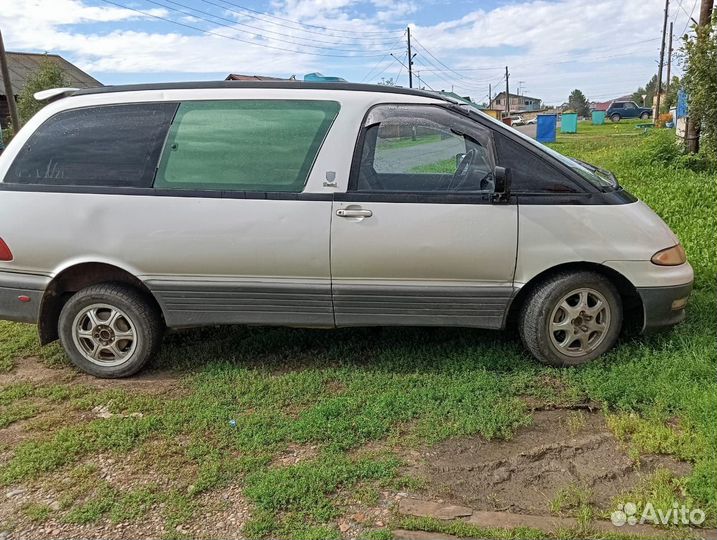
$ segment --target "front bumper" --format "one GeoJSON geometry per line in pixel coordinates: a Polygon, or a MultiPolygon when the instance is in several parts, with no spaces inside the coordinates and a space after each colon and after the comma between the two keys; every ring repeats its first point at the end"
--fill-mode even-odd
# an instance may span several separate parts
{"type": "Polygon", "coordinates": [[[37,323],[39,317],[40,307],[44,291],[50,281],[49,277],[31,274],[8,272],[0,272],[0,319],[22,322],[37,323]],[[20,301],[23,296],[25,301],[20,301]]]}
{"type": "Polygon", "coordinates": [[[644,314],[643,333],[649,333],[672,326],[684,320],[686,316],[685,309],[687,301],[693,287],[692,282],[683,285],[669,286],[636,288],[642,300],[644,314]]]}

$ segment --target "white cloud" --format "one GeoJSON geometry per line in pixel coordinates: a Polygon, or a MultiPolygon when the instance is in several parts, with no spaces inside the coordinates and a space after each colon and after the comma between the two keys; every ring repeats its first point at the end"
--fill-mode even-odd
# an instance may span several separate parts
{"type": "MultiPolygon", "coordinates": [[[[416,68],[433,88],[448,88],[454,83],[456,90],[481,100],[491,82],[502,85],[503,66],[510,65],[512,90],[524,80],[526,92],[550,102],[562,102],[572,88],[581,88],[589,95],[621,94],[644,83],[656,69],[654,61],[659,50],[659,37],[663,0],[526,0],[514,0],[490,9],[464,3],[467,13],[452,20],[442,20],[442,7],[434,5],[436,24],[411,24],[417,47],[416,68]],[[422,45],[447,65],[460,71],[460,75],[448,71],[434,58],[421,49],[422,45]]],[[[146,73],[149,79],[159,73],[206,73],[242,72],[284,76],[318,70],[360,81],[381,57],[334,58],[286,52],[192,31],[129,10],[107,5],[89,5],[87,0],[1,0],[0,21],[8,49],[58,52],[91,73],[146,73]],[[157,23],[138,27],[136,21],[157,23]]],[[[231,37],[283,49],[299,49],[314,45],[356,50],[361,54],[385,53],[392,49],[400,56],[403,46],[399,22],[418,16],[417,3],[407,0],[275,0],[269,10],[282,20],[227,7],[226,10],[190,0],[180,2],[225,18],[215,21],[232,27],[210,24],[201,13],[183,14],[164,9],[147,9],[147,4],[118,0],[122,4],[231,37]],[[309,26],[298,27],[296,19],[309,26]]],[[[376,73],[386,66],[385,77],[395,77],[400,66],[389,58],[378,65],[376,73]]],[[[311,48],[315,52],[348,54],[344,51],[311,48]]],[[[677,12],[677,29],[687,18],[677,12]]],[[[424,5],[419,12],[424,21],[429,9],[424,5]]]]}

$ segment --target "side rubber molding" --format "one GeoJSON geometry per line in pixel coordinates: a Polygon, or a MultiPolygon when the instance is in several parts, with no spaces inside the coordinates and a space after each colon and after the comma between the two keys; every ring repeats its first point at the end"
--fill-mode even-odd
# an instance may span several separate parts
{"type": "Polygon", "coordinates": [[[649,333],[672,326],[684,320],[686,316],[685,309],[687,301],[693,287],[693,282],[687,284],[674,286],[636,288],[642,300],[644,315],[643,333],[649,333]]]}
{"type": "Polygon", "coordinates": [[[50,281],[49,277],[32,274],[8,272],[0,272],[0,319],[21,322],[34,323],[38,322],[41,303],[44,291],[50,281]]]}

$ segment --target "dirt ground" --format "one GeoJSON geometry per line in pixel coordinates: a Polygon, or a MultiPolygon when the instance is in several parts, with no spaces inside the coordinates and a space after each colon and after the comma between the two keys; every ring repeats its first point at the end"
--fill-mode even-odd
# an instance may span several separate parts
{"type": "MultiPolygon", "coordinates": [[[[690,473],[690,465],[664,456],[643,456],[638,466],[629,458],[626,450],[609,431],[601,411],[559,409],[533,412],[533,425],[520,429],[509,441],[488,441],[478,436],[450,440],[429,448],[399,451],[406,463],[404,474],[425,480],[424,487],[416,493],[383,492],[377,505],[348,504],[348,514],[337,523],[344,537],[353,538],[362,533],[364,521],[368,526],[387,525],[401,498],[411,497],[466,506],[476,510],[506,511],[515,513],[547,516],[551,514],[550,504],[563,489],[573,486],[583,488],[592,495],[590,503],[599,509],[609,510],[613,497],[635,486],[659,467],[666,467],[681,477],[690,473]]],[[[1,538],[157,538],[178,533],[198,538],[241,538],[241,527],[251,515],[251,508],[243,497],[240,482],[204,494],[198,504],[199,512],[175,530],[167,531],[161,517],[161,508],[154,508],[136,522],[112,523],[106,520],[89,525],[71,525],[52,519],[43,523],[31,523],[21,509],[30,502],[41,502],[55,508],[60,498],[51,488],[64,480],[59,472],[48,482],[7,487],[0,495],[0,512],[15,524],[12,534],[1,538]]],[[[70,383],[102,389],[116,387],[141,393],[172,396],[184,390],[180,378],[170,373],[150,371],[126,380],[111,381],[92,378],[67,368],[51,369],[34,359],[22,359],[11,372],[0,374],[0,386],[23,381],[39,384],[70,383]]],[[[89,456],[87,461],[96,464],[102,480],[137,486],[162,476],[160,470],[133,471],[133,456],[131,452],[121,461],[108,455],[89,456]]],[[[0,443],[9,448],[33,434],[24,429],[25,421],[20,420],[0,430],[0,443]]],[[[275,466],[284,466],[314,455],[316,450],[290,447],[275,459],[275,466]]],[[[58,421],[65,423],[74,421],[69,414],[80,414],[76,421],[86,421],[103,411],[65,411],[60,404],[59,410],[45,410],[40,416],[59,415],[58,421]]],[[[8,457],[6,451],[0,463],[8,457]]]]}
{"type": "Polygon", "coordinates": [[[146,370],[129,378],[123,379],[102,379],[93,377],[71,368],[49,368],[38,359],[33,357],[27,357],[16,360],[14,368],[7,372],[0,372],[0,387],[25,381],[36,384],[54,384],[71,382],[78,385],[84,385],[99,388],[109,388],[130,389],[154,393],[161,393],[177,386],[179,381],[179,376],[175,373],[167,371],[152,371],[146,370]]]}
{"type": "Polygon", "coordinates": [[[691,465],[666,456],[645,456],[638,466],[629,458],[626,451],[609,430],[601,412],[561,410],[535,411],[532,425],[519,431],[511,440],[490,442],[478,437],[472,437],[447,441],[423,452],[420,458],[415,460],[410,472],[425,479],[431,497],[482,510],[493,510],[540,515],[550,513],[549,505],[561,489],[571,486],[583,487],[591,493],[591,503],[601,509],[607,510],[613,497],[637,485],[639,481],[661,467],[666,468],[681,476],[690,473],[691,465]]]}

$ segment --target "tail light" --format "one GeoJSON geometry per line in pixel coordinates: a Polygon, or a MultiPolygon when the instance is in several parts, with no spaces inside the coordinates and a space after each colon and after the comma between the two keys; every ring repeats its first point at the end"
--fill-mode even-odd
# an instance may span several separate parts
{"type": "Polygon", "coordinates": [[[684,249],[680,244],[662,250],[655,253],[651,259],[652,263],[661,266],[674,266],[682,264],[686,262],[686,254],[684,249]]]}
{"type": "Polygon", "coordinates": [[[0,238],[0,261],[12,261],[13,257],[12,253],[10,249],[2,238],[0,238]]]}

